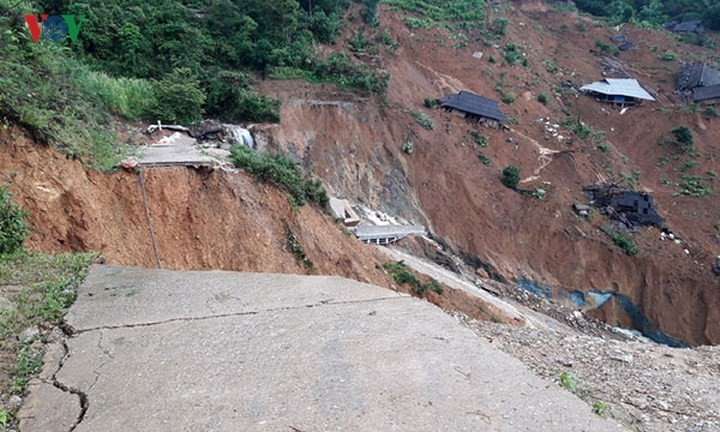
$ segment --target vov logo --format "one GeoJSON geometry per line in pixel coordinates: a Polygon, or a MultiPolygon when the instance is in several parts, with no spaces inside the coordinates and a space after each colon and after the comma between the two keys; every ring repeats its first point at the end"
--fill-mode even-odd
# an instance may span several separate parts
{"type": "Polygon", "coordinates": [[[61,41],[69,35],[72,41],[76,41],[81,27],[85,17],[83,16],[66,15],[56,16],[50,16],[46,14],[40,15],[25,15],[25,19],[27,23],[31,36],[34,42],[39,42],[41,36],[47,41],[56,43],[61,41]]]}

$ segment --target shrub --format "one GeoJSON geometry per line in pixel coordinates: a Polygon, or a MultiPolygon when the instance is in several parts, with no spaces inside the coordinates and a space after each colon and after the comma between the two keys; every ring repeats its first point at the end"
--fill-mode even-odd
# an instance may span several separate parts
{"type": "Polygon", "coordinates": [[[539,102],[543,104],[543,105],[547,105],[549,99],[547,95],[548,94],[542,93],[537,96],[538,103],[539,102]]]}
{"type": "Polygon", "coordinates": [[[159,120],[165,123],[174,123],[187,124],[201,120],[206,96],[200,87],[200,81],[190,68],[176,68],[170,73],[165,75],[156,85],[156,105],[152,110],[153,120],[159,120]]]}
{"type": "Polygon", "coordinates": [[[516,190],[518,184],[520,180],[520,168],[510,165],[505,167],[502,173],[502,183],[507,187],[511,189],[516,190]]]}
{"type": "Polygon", "coordinates": [[[690,130],[687,126],[681,126],[674,128],[671,132],[677,141],[679,143],[688,146],[693,146],[694,142],[692,134],[690,130]]]}
{"type": "Polygon", "coordinates": [[[402,151],[405,153],[409,155],[411,155],[414,151],[414,142],[413,144],[412,140],[408,140],[403,144],[402,151]]]}
{"type": "Polygon", "coordinates": [[[557,65],[551,60],[546,60],[544,63],[546,67],[547,72],[553,74],[557,73],[559,69],[557,65]]]}
{"type": "Polygon", "coordinates": [[[546,199],[547,194],[546,190],[545,190],[541,188],[537,188],[532,192],[532,196],[537,199],[542,201],[546,199]]]}
{"type": "Polygon", "coordinates": [[[434,109],[438,107],[439,105],[436,99],[429,98],[425,98],[424,101],[425,108],[426,107],[432,109],[434,109]]]}
{"type": "Polygon", "coordinates": [[[659,60],[664,61],[674,61],[678,58],[677,57],[673,52],[668,50],[659,56],[659,60]]]}
{"type": "Polygon", "coordinates": [[[504,91],[501,95],[501,99],[503,103],[507,104],[511,104],[515,102],[515,96],[511,93],[504,93],[504,91]]]}
{"type": "Polygon", "coordinates": [[[638,249],[632,238],[627,236],[624,236],[620,234],[616,234],[612,236],[613,242],[619,247],[624,250],[627,255],[631,257],[637,255],[638,249]]]}
{"type": "Polygon", "coordinates": [[[489,157],[482,152],[479,152],[478,156],[480,160],[483,164],[487,166],[491,165],[491,161],[489,157]]]}
{"type": "Polygon", "coordinates": [[[413,115],[416,122],[424,128],[429,130],[433,130],[434,128],[434,124],[432,120],[428,116],[423,113],[418,112],[414,112],[413,115]]]}
{"type": "Polygon", "coordinates": [[[382,264],[383,268],[389,273],[394,282],[400,285],[409,284],[413,292],[419,295],[421,295],[427,291],[430,291],[439,294],[443,293],[442,285],[434,279],[430,279],[426,284],[422,284],[410,270],[403,261],[393,263],[391,262],[386,262],[382,264]]]}
{"type": "Polygon", "coordinates": [[[9,254],[16,252],[21,248],[24,241],[30,234],[28,225],[25,220],[27,215],[25,211],[18,206],[14,201],[6,186],[0,186],[0,255],[9,254]]]}
{"type": "Polygon", "coordinates": [[[520,61],[523,57],[522,53],[515,43],[507,43],[504,48],[504,54],[503,58],[508,65],[514,65],[520,61]]]}
{"type": "Polygon", "coordinates": [[[484,148],[488,146],[488,144],[487,139],[483,136],[477,131],[472,131],[471,130],[470,135],[472,137],[476,144],[480,145],[479,146],[484,148]]]}
{"type": "Polygon", "coordinates": [[[323,210],[327,210],[329,199],[327,193],[319,180],[307,179],[303,178],[301,169],[298,163],[291,159],[288,155],[280,153],[264,156],[245,146],[237,146],[232,149],[232,162],[239,168],[243,169],[260,181],[274,185],[290,195],[291,201],[294,205],[302,206],[309,202],[317,206],[323,210]]]}
{"type": "Polygon", "coordinates": [[[488,58],[488,62],[493,64],[497,63],[497,60],[495,56],[494,55],[490,55],[488,58]]]}

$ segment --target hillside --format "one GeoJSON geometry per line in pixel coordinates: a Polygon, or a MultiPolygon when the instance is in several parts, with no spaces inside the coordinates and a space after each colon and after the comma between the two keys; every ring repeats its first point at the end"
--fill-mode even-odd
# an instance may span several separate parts
{"type": "MultiPolygon", "coordinates": [[[[282,149],[303,163],[308,174],[322,177],[331,193],[428,226],[431,232],[482,270],[480,274],[518,285],[540,286],[562,299],[574,291],[612,294],[614,299],[592,313],[608,322],[696,345],[720,342],[720,319],[711,305],[720,302],[717,277],[710,270],[718,253],[720,209],[715,183],[718,170],[718,112],[687,104],[672,92],[680,60],[718,62],[710,43],[692,45],[663,30],[627,24],[616,32],[608,22],[536,0],[484,5],[457,0],[440,9],[435,3],[392,0],[378,6],[372,1],[335,5],[331,2],[247,2],[241,3],[165,2],[159,8],[134,3],[135,15],[112,14],[116,5],[47,4],[56,13],[64,7],[92,18],[72,55],[62,56],[62,45],[33,44],[16,15],[33,7],[29,2],[2,2],[2,27],[14,37],[3,47],[5,79],[19,84],[6,87],[0,107],[5,124],[4,144],[13,148],[12,157],[2,160],[3,181],[12,180],[20,202],[29,209],[37,229],[29,245],[42,250],[101,250],[112,263],[152,266],[156,260],[146,234],[134,175],[117,173],[105,175],[70,164],[58,154],[34,148],[35,142],[50,143],[69,157],[108,171],[137,144],[124,133],[117,139],[117,125],[139,120],[190,122],[205,114],[235,121],[272,123],[261,126],[270,150],[282,149]],[[638,256],[627,256],[602,230],[605,218],[578,219],[570,209],[575,202],[586,202],[581,186],[599,182],[620,183],[651,193],[668,226],[685,244],[662,241],[659,230],[647,227],[632,236],[638,256]],[[601,79],[603,63],[624,69],[657,96],[658,102],[631,108],[623,114],[575,91],[579,86],[601,79]],[[464,89],[502,101],[501,109],[510,117],[508,130],[480,128],[444,111],[426,107],[424,103],[464,89]],[[502,186],[499,173],[508,165],[520,167],[522,194],[502,186]],[[689,153],[670,144],[673,128],[688,126],[695,144],[689,153]],[[635,47],[616,53],[608,38],[626,34],[635,47]],[[562,142],[548,132],[546,125],[559,125],[562,142]],[[703,196],[682,196],[693,183],[703,196]],[[213,27],[209,18],[221,16],[226,27],[213,27]],[[68,79],[56,71],[75,71],[68,79]],[[161,23],[151,30],[147,18],[161,23]],[[33,82],[42,97],[33,97],[33,82]]],[[[176,169],[146,175],[157,226],[162,261],[174,268],[229,268],[238,270],[306,272],[280,245],[286,244],[285,222],[298,235],[316,269],[383,284],[377,258],[355,259],[355,242],[339,233],[328,240],[330,224],[308,208],[296,214],[281,194],[252,188],[250,179],[176,169]],[[239,225],[245,233],[266,232],[259,242],[244,239],[241,248],[233,240],[239,225]]]]}

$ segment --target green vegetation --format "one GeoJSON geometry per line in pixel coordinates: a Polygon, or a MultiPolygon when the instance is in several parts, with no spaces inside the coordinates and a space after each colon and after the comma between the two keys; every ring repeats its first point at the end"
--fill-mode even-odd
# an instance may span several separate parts
{"type": "MultiPolygon", "coordinates": [[[[485,22],[484,2],[469,0],[386,0],[383,2],[391,6],[417,15],[423,18],[405,18],[406,25],[411,28],[421,27],[425,28],[442,27],[452,32],[460,30],[467,31],[482,28],[485,22]]],[[[496,34],[501,29],[496,28],[496,34]]]]}
{"type": "Polygon", "coordinates": [[[501,101],[506,104],[510,104],[514,103],[516,99],[514,94],[510,93],[501,92],[501,101]]]}
{"type": "Polygon", "coordinates": [[[382,264],[383,268],[388,272],[395,283],[399,285],[410,285],[412,291],[418,295],[422,295],[427,291],[433,292],[437,294],[442,294],[443,290],[442,285],[434,279],[430,279],[430,281],[424,284],[422,284],[402,260],[398,262],[386,262],[382,264]]]}
{"type": "Polygon", "coordinates": [[[491,159],[485,154],[481,151],[478,154],[478,156],[480,160],[483,164],[487,166],[491,165],[491,159]]]}
{"type": "Polygon", "coordinates": [[[424,101],[424,106],[430,109],[434,109],[438,107],[439,105],[438,101],[436,99],[430,98],[425,98],[424,101]]]}
{"type": "Polygon", "coordinates": [[[476,144],[485,149],[488,145],[487,138],[481,135],[480,132],[476,131],[471,131],[470,134],[471,138],[473,139],[476,144]]]}
{"type": "Polygon", "coordinates": [[[12,196],[6,186],[0,186],[0,257],[7,254],[11,254],[21,249],[24,241],[30,234],[29,227],[26,221],[27,213],[15,203],[12,196]]]}
{"type": "Polygon", "coordinates": [[[314,262],[308,258],[299,240],[288,224],[286,222],[285,226],[286,238],[286,245],[288,249],[293,255],[298,263],[302,263],[306,269],[310,270],[314,268],[314,262]]]}
{"type": "Polygon", "coordinates": [[[598,415],[604,418],[607,414],[609,409],[607,403],[606,403],[602,401],[595,401],[593,404],[593,412],[598,415]]]}
{"type": "Polygon", "coordinates": [[[578,385],[577,378],[573,373],[569,373],[565,371],[560,373],[559,379],[559,383],[561,387],[573,393],[577,393],[578,389],[578,385]]]}
{"type": "Polygon", "coordinates": [[[613,242],[619,247],[624,250],[627,255],[631,257],[636,256],[638,252],[638,249],[635,243],[631,237],[623,235],[619,233],[615,233],[612,237],[613,242]]]}
{"type": "Polygon", "coordinates": [[[533,191],[531,195],[535,198],[541,201],[545,200],[547,196],[547,191],[541,188],[538,188],[533,191]]]}
{"type": "Polygon", "coordinates": [[[409,155],[413,154],[414,150],[414,144],[412,140],[408,139],[403,145],[402,147],[402,151],[407,154],[409,155]]]}
{"type": "Polygon", "coordinates": [[[497,63],[497,60],[495,56],[494,55],[490,55],[488,58],[488,62],[493,64],[497,63]]]}
{"type": "Polygon", "coordinates": [[[544,105],[547,105],[549,99],[546,93],[540,93],[537,97],[538,102],[539,102],[544,105]]]}
{"type": "Polygon", "coordinates": [[[546,67],[546,70],[551,74],[556,74],[559,70],[558,66],[551,60],[547,60],[543,62],[546,67]]]}
{"type": "MultiPolygon", "coordinates": [[[[13,380],[10,390],[12,394],[22,394],[28,382],[38,374],[42,365],[42,352],[32,347],[32,343],[36,338],[19,342],[18,336],[25,330],[42,324],[46,328],[59,325],[67,309],[75,301],[77,288],[84,278],[91,263],[96,259],[97,255],[89,254],[46,255],[20,251],[10,255],[5,255],[0,262],[0,286],[8,285],[20,288],[18,293],[8,298],[11,307],[0,309],[0,351],[17,354],[17,365],[0,364],[1,368],[13,371],[13,380]]],[[[6,412],[4,421],[9,424],[10,413],[6,412]]]]}
{"type": "Polygon", "coordinates": [[[709,195],[714,191],[706,185],[701,177],[689,175],[684,175],[680,178],[683,179],[678,184],[679,190],[673,193],[673,196],[678,196],[682,195],[686,196],[703,197],[709,195]]]}
{"type": "Polygon", "coordinates": [[[413,112],[412,114],[416,122],[417,123],[424,128],[429,130],[433,130],[434,128],[434,124],[431,118],[429,118],[426,114],[419,112],[413,112]]]}
{"type": "Polygon", "coordinates": [[[619,49],[613,46],[602,40],[596,38],[595,42],[595,46],[605,53],[609,53],[612,54],[617,57],[620,53],[619,49]]]}
{"type": "Polygon", "coordinates": [[[267,155],[262,155],[245,146],[237,146],[232,149],[231,161],[238,167],[242,169],[259,181],[273,185],[288,194],[293,205],[301,206],[310,203],[326,211],[329,204],[329,197],[319,180],[304,178],[299,164],[285,154],[279,153],[267,155]]]}
{"type": "Polygon", "coordinates": [[[677,60],[677,58],[676,54],[669,50],[667,50],[658,57],[659,60],[664,61],[673,61],[677,60]]]}
{"type": "Polygon", "coordinates": [[[671,132],[675,138],[677,142],[683,145],[688,146],[694,146],[694,140],[690,129],[686,126],[681,126],[674,128],[671,132]]]}
{"type": "Polygon", "coordinates": [[[507,187],[511,189],[516,190],[520,180],[520,168],[510,165],[504,168],[501,179],[503,184],[507,187]]]}
{"type": "Polygon", "coordinates": [[[503,58],[506,64],[512,66],[518,63],[521,63],[525,67],[529,66],[527,60],[517,45],[513,43],[509,43],[505,45],[504,50],[503,58]]]}
{"type": "Polygon", "coordinates": [[[616,0],[610,2],[603,0],[575,0],[575,4],[580,11],[589,13],[598,16],[607,17],[612,24],[627,23],[632,23],[642,26],[656,28],[669,21],[682,21],[694,19],[701,19],[711,29],[720,30],[720,4],[716,2],[705,2],[693,0],[654,0],[650,1],[616,0]]]}

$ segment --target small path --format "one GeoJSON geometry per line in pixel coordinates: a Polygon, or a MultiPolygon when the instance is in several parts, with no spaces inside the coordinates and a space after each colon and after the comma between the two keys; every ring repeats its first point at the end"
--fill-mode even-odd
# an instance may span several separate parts
{"type": "Polygon", "coordinates": [[[220,272],[179,272],[96,265],[90,273],[66,319],[69,337],[50,345],[42,376],[31,383],[29,396],[19,414],[20,432],[253,431],[313,432],[335,430],[360,431],[623,431],[618,424],[594,415],[588,405],[550,381],[539,379],[517,360],[500,351],[452,317],[424,301],[381,288],[340,278],[220,272]]]}

